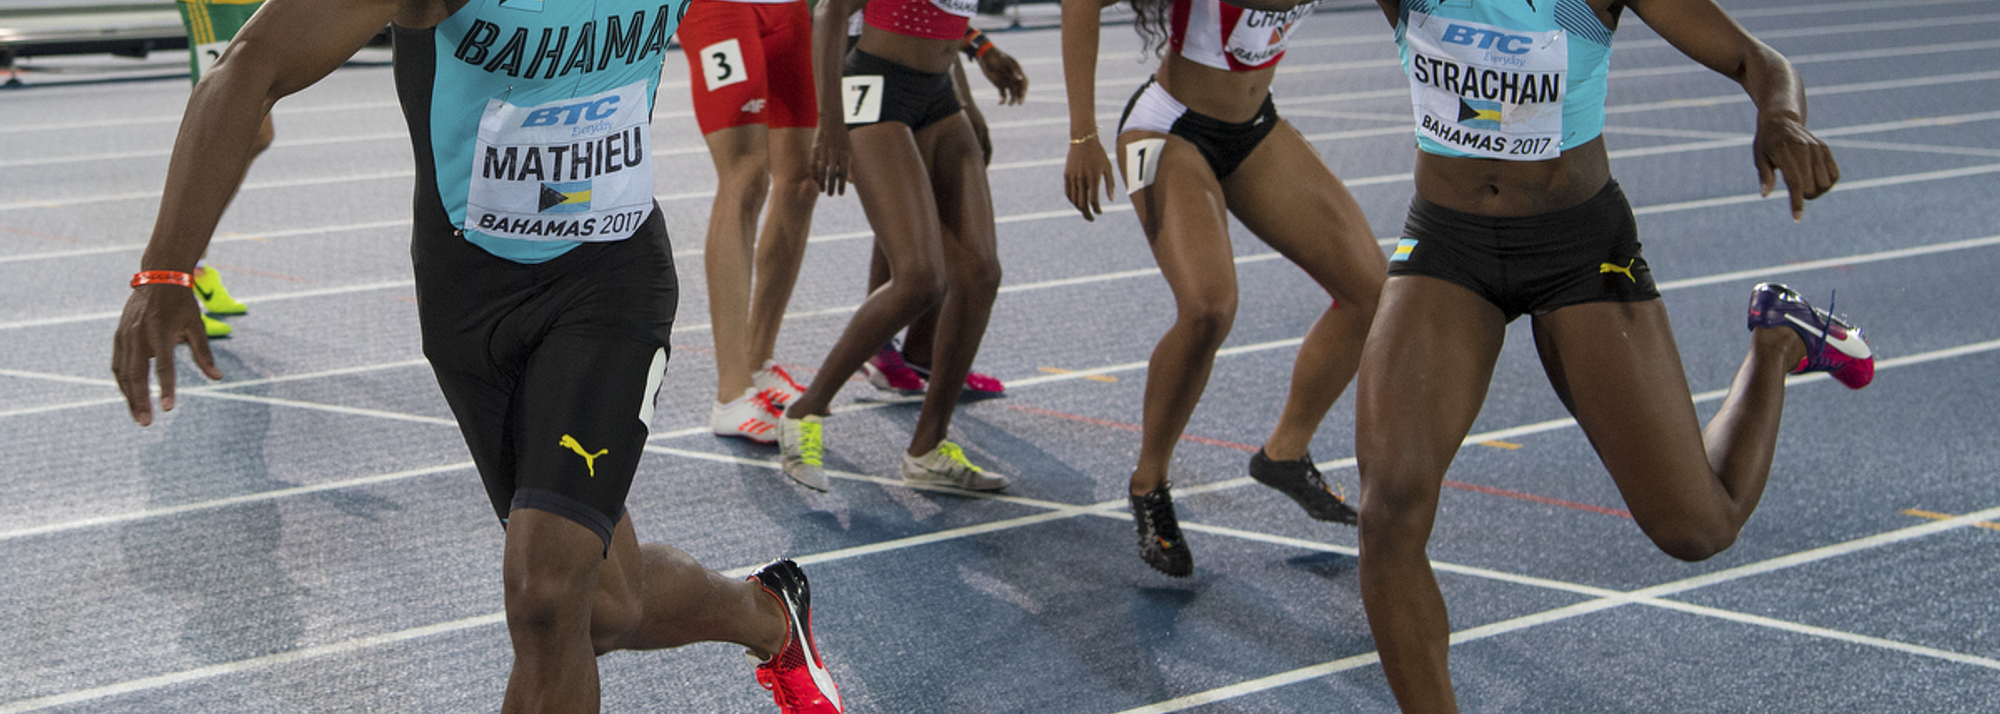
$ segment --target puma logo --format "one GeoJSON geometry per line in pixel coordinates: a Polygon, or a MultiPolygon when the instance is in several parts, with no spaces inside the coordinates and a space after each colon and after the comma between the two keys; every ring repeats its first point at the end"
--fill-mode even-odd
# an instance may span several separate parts
{"type": "Polygon", "coordinates": [[[574,437],[566,434],[561,437],[559,445],[568,448],[584,458],[590,476],[594,478],[594,459],[607,453],[609,449],[601,449],[593,453],[587,452],[574,437]]]}
{"type": "Polygon", "coordinates": [[[1628,279],[1636,283],[1636,278],[1632,271],[1637,259],[1635,258],[1628,261],[1627,265],[1622,267],[1606,262],[1600,264],[1599,274],[1606,273],[1619,273],[1625,275],[1628,279]]]}

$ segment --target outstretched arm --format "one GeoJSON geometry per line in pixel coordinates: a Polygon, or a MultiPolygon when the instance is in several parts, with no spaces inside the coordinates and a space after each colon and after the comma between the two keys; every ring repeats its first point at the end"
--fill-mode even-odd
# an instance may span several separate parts
{"type": "Polygon", "coordinates": [[[1758,108],[1758,122],[1753,148],[1762,191],[1766,196],[1776,187],[1776,175],[1782,172],[1794,220],[1802,219],[1805,201],[1824,195],[1838,180],[1840,172],[1828,146],[1806,128],[1806,104],[1804,87],[1792,65],[1780,54],[1750,35],[1711,0],[1629,0],[1627,5],[1668,42],[1693,59],[1741,84],[1758,108]]]}
{"type": "Polygon", "coordinates": [[[1103,185],[1106,199],[1112,197],[1115,186],[1112,165],[1101,143],[1095,109],[1095,86],[1100,37],[1102,8],[1115,4],[1116,0],[1063,0],[1062,5],[1061,43],[1066,94],[1070,119],[1070,144],[1064,172],[1064,188],[1066,196],[1088,221],[1103,213],[1097,193],[1098,185],[1103,185]]]}
{"type": "MultiPolygon", "coordinates": [[[[247,171],[263,120],[277,100],[325,77],[406,9],[404,0],[270,0],[241,30],[219,61],[194,88],[176,138],[155,227],[139,267],[143,271],[190,272],[208,244],[219,219],[247,171]]],[[[145,426],[153,421],[148,366],[160,381],[162,409],[171,410],[174,403],[174,346],[189,343],[195,363],[210,379],[219,379],[191,291],[170,283],[153,283],[133,288],[114,336],[112,370],[134,420],[145,426]]],[[[413,10],[428,0],[406,0],[413,10]]]]}

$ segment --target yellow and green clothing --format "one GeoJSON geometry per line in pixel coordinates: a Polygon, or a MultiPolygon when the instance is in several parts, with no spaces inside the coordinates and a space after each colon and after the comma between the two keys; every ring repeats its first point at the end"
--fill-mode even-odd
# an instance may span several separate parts
{"type": "Polygon", "coordinates": [[[221,54],[223,50],[241,28],[262,5],[263,0],[178,0],[177,5],[188,33],[191,76],[197,82],[203,73],[221,54]]]}

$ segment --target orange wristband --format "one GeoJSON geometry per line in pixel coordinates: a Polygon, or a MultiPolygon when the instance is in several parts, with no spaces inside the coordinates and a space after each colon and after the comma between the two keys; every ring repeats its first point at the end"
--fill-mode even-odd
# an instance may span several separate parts
{"type": "Polygon", "coordinates": [[[166,270],[148,270],[135,273],[131,281],[131,287],[135,288],[150,284],[171,284],[183,287],[191,287],[193,282],[192,275],[186,272],[166,270]]]}

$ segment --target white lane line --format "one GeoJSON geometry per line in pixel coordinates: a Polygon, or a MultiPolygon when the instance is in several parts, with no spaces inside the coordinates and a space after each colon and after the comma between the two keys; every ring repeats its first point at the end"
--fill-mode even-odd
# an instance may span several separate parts
{"type": "MultiPolygon", "coordinates": [[[[1589,595],[1604,594],[1596,599],[1540,613],[1463,630],[1452,635],[1453,645],[1516,631],[1630,603],[1640,602],[1964,527],[2000,516],[1999,507],[1626,593],[1469,566],[1433,563],[1440,570],[1499,581],[1589,595]]],[[[0,714],[10,714],[130,693],[475,628],[504,623],[502,612],[429,626],[355,639],[340,643],[206,667],[0,706],[0,714]]],[[[1121,517],[1119,500],[1079,506],[1024,499],[1008,500],[1052,509],[1042,513],[798,557],[801,563],[822,563],[876,554],[1085,515],[1121,517]]],[[[1379,655],[1368,653],[1131,710],[1135,712],[1168,712],[1270,689],[1378,662],[1379,655]]],[[[1190,523],[1185,528],[1323,551],[1353,553],[1341,546],[1190,523]]],[[[1985,659],[1841,632],[1840,640],[1868,645],[1893,645],[1893,650],[1980,665],[1985,659]]],[[[732,456],[650,446],[646,449],[723,462],[771,468],[773,463],[732,456]]],[[[92,520],[115,522],[211,507],[200,503],[92,520]]],[[[472,467],[470,462],[375,477],[373,483],[472,467]]],[[[1786,630],[1817,636],[1834,631],[1787,623],[1786,630]]],[[[333,490],[353,481],[290,489],[285,493],[333,490]]],[[[242,496],[211,503],[248,502],[277,497],[268,493],[242,496]]],[[[50,532],[73,529],[69,524],[56,524],[28,530],[50,532]]],[[[1730,618],[1765,626],[1768,619],[1745,615],[1730,618]]],[[[737,577],[749,573],[749,567],[728,571],[737,577]]],[[[894,480],[857,477],[892,485],[894,480]]],[[[16,536],[11,533],[0,533],[0,542],[16,536]]],[[[1985,344],[2000,347],[1999,340],[1985,344]]]]}
{"type": "MultiPolygon", "coordinates": [[[[1977,523],[2000,515],[2000,507],[1941,521],[1914,526],[1809,551],[1627,593],[1619,593],[1555,609],[1467,629],[1451,634],[1450,643],[1454,646],[1631,604],[1643,604],[1697,615],[1986,668],[2000,669],[2000,661],[1976,656],[1731,611],[1658,599],[1657,594],[1687,591],[1910,540],[1977,523]]],[[[1119,714],[1166,714],[1379,663],[1379,652],[1371,652],[1126,710],[1119,714]]]]}

